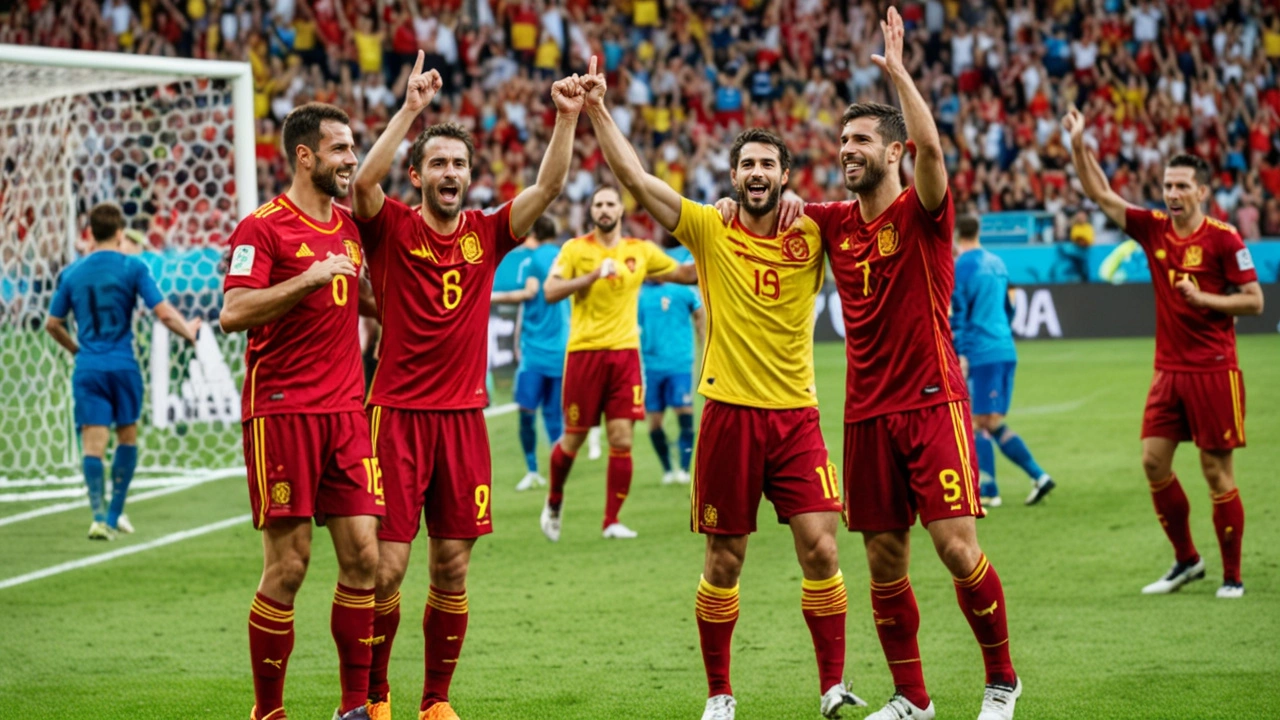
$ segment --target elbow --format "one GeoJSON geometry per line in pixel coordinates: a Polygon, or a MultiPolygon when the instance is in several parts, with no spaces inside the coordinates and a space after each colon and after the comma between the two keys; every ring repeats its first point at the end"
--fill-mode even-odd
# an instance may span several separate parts
{"type": "Polygon", "coordinates": [[[1265,304],[1263,296],[1259,294],[1256,299],[1256,300],[1251,309],[1253,315],[1262,315],[1264,310],[1265,304]]]}
{"type": "Polygon", "coordinates": [[[245,329],[242,325],[242,321],[235,312],[224,307],[219,314],[219,325],[223,333],[232,333],[239,332],[245,329]]]}

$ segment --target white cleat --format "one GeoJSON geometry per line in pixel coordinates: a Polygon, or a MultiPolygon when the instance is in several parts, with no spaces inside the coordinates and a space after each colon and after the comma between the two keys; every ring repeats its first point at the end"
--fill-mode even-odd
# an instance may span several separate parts
{"type": "Polygon", "coordinates": [[[126,514],[121,514],[117,520],[117,525],[115,529],[120,533],[125,534],[131,534],[135,532],[135,529],[129,520],[126,514]]]}
{"type": "Polygon", "coordinates": [[[561,511],[554,511],[547,502],[542,511],[540,518],[540,523],[543,534],[552,542],[558,542],[561,532],[561,511]]]}
{"type": "Polygon", "coordinates": [[[734,720],[735,716],[736,701],[731,695],[723,694],[708,698],[701,720],[734,720]]]}
{"type": "Polygon", "coordinates": [[[1222,599],[1238,599],[1243,597],[1245,590],[1242,583],[1232,583],[1228,582],[1223,584],[1216,592],[1216,597],[1222,599]]]}
{"type": "Polygon", "coordinates": [[[689,472],[683,469],[681,469],[674,471],[677,473],[677,477],[676,482],[682,484],[686,484],[690,483],[691,479],[689,472]]]}
{"type": "Polygon", "coordinates": [[[588,448],[588,459],[593,461],[602,458],[602,452],[600,440],[601,431],[598,426],[593,428],[589,431],[587,440],[588,448]]]}
{"type": "Polygon", "coordinates": [[[1040,478],[1032,482],[1032,488],[1030,493],[1025,502],[1026,505],[1035,505],[1051,492],[1056,486],[1055,481],[1047,474],[1043,474],[1040,478]]]}
{"type": "Polygon", "coordinates": [[[867,716],[863,720],[934,720],[936,713],[935,706],[932,700],[927,707],[922,709],[916,706],[900,694],[895,694],[882,709],[867,716]]]}
{"type": "Polygon", "coordinates": [[[1185,563],[1176,562],[1165,576],[1155,582],[1145,586],[1142,590],[1142,594],[1167,594],[1175,592],[1187,583],[1205,578],[1205,566],[1202,558],[1197,558],[1192,562],[1185,563]]]}
{"type": "Polygon", "coordinates": [[[630,529],[619,522],[608,525],[603,531],[603,538],[608,539],[632,539],[637,537],[638,533],[630,529]]]}
{"type": "Polygon", "coordinates": [[[667,485],[676,484],[680,482],[678,473],[674,470],[665,472],[662,478],[661,485],[667,485]]]}
{"type": "Polygon", "coordinates": [[[1013,687],[1000,684],[988,684],[985,689],[982,708],[977,720],[1013,720],[1016,703],[1022,692],[1022,684],[1019,677],[1013,687]]]}
{"type": "Polygon", "coordinates": [[[983,507],[996,508],[1001,507],[1002,503],[1002,498],[998,495],[994,496],[980,496],[980,502],[983,507]]]}
{"type": "Polygon", "coordinates": [[[820,713],[824,718],[837,719],[841,717],[839,709],[849,707],[867,707],[866,702],[850,692],[844,684],[837,684],[828,689],[821,698],[820,713]]]}
{"type": "Polygon", "coordinates": [[[91,524],[87,536],[89,540],[103,540],[110,541],[116,539],[116,532],[109,527],[105,522],[96,521],[91,524]]]}
{"type": "Polygon", "coordinates": [[[546,486],[547,481],[536,472],[528,472],[518,483],[514,489],[518,492],[523,492],[536,487],[546,486]]]}

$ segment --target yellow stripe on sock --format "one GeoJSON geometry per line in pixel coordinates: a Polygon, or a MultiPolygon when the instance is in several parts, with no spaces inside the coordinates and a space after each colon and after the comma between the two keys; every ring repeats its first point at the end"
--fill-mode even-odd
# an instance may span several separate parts
{"type": "Polygon", "coordinates": [[[292,629],[280,630],[272,629],[264,627],[250,620],[249,623],[252,627],[257,628],[258,630],[272,634],[281,635],[286,635],[290,633],[292,629]]]}
{"type": "Polygon", "coordinates": [[[837,571],[835,575],[825,580],[816,580],[802,579],[802,589],[805,591],[820,591],[829,589],[843,584],[843,576],[841,571],[837,571]]]}
{"type": "Polygon", "coordinates": [[[970,575],[963,579],[955,578],[954,581],[957,586],[964,588],[971,588],[981,583],[990,566],[987,558],[984,553],[980,558],[976,568],[970,575]]]}
{"type": "Polygon", "coordinates": [[[729,598],[738,596],[739,592],[739,585],[729,588],[722,588],[712,585],[706,580],[705,576],[701,576],[698,592],[714,598],[729,598]]]}
{"type": "Polygon", "coordinates": [[[383,600],[375,600],[375,612],[379,615],[386,615],[394,611],[399,607],[401,599],[401,594],[397,592],[390,597],[383,600]]]}

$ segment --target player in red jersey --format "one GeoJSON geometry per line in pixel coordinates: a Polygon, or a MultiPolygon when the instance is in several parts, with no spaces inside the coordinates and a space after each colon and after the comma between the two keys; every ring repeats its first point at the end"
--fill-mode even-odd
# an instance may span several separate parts
{"type": "Polygon", "coordinates": [[[819,223],[842,303],[848,359],[844,465],[848,528],[863,533],[872,582],[871,592],[877,630],[898,691],[872,720],[928,720],[936,714],[924,685],[917,640],[919,615],[907,574],[909,529],[918,513],[940,557],[953,576],[959,603],[982,649],[987,683],[979,720],[1011,719],[1021,686],[1010,659],[1004,594],[999,578],[978,544],[975,519],[985,514],[978,500],[977,471],[966,386],[952,342],[947,314],[955,276],[951,251],[954,211],[938,133],[929,108],[902,62],[903,22],[894,7],[882,25],[886,53],[872,58],[895,84],[903,110],[879,104],[852,104],[842,116],[841,153],[846,185],[856,200],[805,207],[805,213],[819,223]],[[909,139],[916,151],[914,186],[903,190],[899,169],[909,139]]]}
{"type": "Polygon", "coordinates": [[[1192,440],[1200,450],[1201,466],[1211,491],[1214,523],[1222,557],[1224,579],[1216,597],[1239,598],[1244,592],[1240,571],[1244,513],[1234,476],[1233,449],[1245,446],[1245,393],[1235,347],[1234,316],[1261,314],[1264,300],[1249,251],[1234,227],[1205,216],[1202,208],[1210,190],[1211,172],[1205,160],[1192,155],[1177,155],[1166,164],[1163,187],[1167,212],[1146,210],[1131,205],[1112,190],[1098,162],[1084,141],[1085,119],[1074,108],[1062,121],[1071,138],[1073,160],[1085,193],[1099,205],[1106,215],[1144,248],[1152,276],[1157,310],[1155,372],[1147,400],[1142,429],[1142,462],[1158,518],[1175,551],[1175,563],[1166,575],[1142,589],[1145,594],[1166,594],[1205,576],[1205,566],[1192,541],[1189,525],[1190,504],[1171,467],[1178,442],[1192,440]]]}
{"type": "Polygon", "coordinates": [[[491,468],[487,430],[482,412],[488,401],[485,385],[490,302],[495,270],[562,190],[570,164],[573,134],[582,105],[581,92],[572,80],[557,81],[551,91],[558,115],[536,183],[497,209],[462,211],[471,177],[474,147],[469,132],[454,123],[432,125],[419,135],[409,152],[411,182],[422,191],[422,206],[411,208],[385,195],[379,185],[412,124],[442,85],[437,71],[421,72],[423,57],[419,52],[404,103],[367,156],[354,182],[354,210],[368,254],[379,317],[383,325],[379,366],[369,390],[368,408],[374,451],[384,472],[388,514],[378,534],[381,560],[378,570],[374,657],[370,683],[370,716],[376,719],[391,717],[386,669],[399,620],[399,589],[408,565],[411,544],[425,516],[429,537],[430,590],[425,610],[426,674],[420,716],[426,720],[449,720],[458,717],[448,702],[448,688],[462,647],[468,618],[466,580],[472,548],[477,538],[492,531],[490,507],[491,468]]]}
{"type": "Polygon", "coordinates": [[[334,718],[364,718],[374,619],[374,583],[378,557],[378,517],[384,514],[383,497],[362,408],[363,376],[358,337],[358,280],[363,258],[357,229],[349,214],[331,201],[346,196],[357,161],[347,114],[335,107],[314,102],[294,109],[283,122],[283,144],[295,175],[290,188],[243,220],[233,233],[220,322],[224,332],[248,331],[243,409],[244,446],[254,524],[263,533],[264,570],[249,616],[250,650],[254,676],[256,720],[284,719],[282,700],[285,671],[294,642],[293,602],[307,570],[312,536],[311,518],[328,527],[340,567],[330,623],[341,661],[342,700],[334,718]]]}

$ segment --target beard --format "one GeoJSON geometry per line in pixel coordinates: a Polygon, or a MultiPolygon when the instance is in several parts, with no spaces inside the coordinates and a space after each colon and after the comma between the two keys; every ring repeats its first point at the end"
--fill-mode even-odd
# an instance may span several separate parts
{"type": "Polygon", "coordinates": [[[757,218],[765,216],[774,210],[778,205],[782,189],[781,186],[771,186],[767,195],[756,204],[750,196],[747,189],[747,183],[743,182],[737,189],[738,194],[741,199],[741,207],[749,213],[757,218]]]}
{"type": "Polygon", "coordinates": [[[340,199],[345,198],[349,193],[350,185],[344,190],[339,186],[336,175],[340,166],[327,164],[319,160],[310,173],[310,179],[314,186],[322,192],[333,198],[340,199]]]}
{"type": "Polygon", "coordinates": [[[592,220],[593,225],[602,233],[606,234],[611,232],[618,226],[620,219],[614,219],[606,223],[603,223],[593,217],[592,220]]]}
{"type": "Polygon", "coordinates": [[[877,160],[865,159],[861,178],[855,180],[845,177],[845,188],[855,194],[860,194],[874,191],[884,179],[887,173],[887,162],[884,154],[877,160]]]}
{"type": "Polygon", "coordinates": [[[441,201],[438,188],[428,189],[424,187],[423,194],[425,203],[434,215],[445,220],[452,220],[461,212],[464,202],[469,183],[458,183],[457,203],[452,207],[446,207],[441,201]]]}

